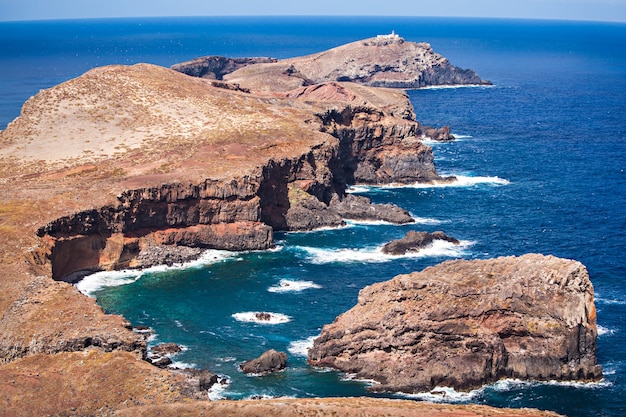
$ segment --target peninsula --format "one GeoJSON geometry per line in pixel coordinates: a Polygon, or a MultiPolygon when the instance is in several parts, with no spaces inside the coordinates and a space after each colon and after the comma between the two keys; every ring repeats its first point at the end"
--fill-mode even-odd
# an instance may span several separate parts
{"type": "Polygon", "coordinates": [[[213,70],[191,76],[177,70],[146,64],[95,68],[81,76],[36,94],[24,104],[21,114],[0,135],[0,410],[11,415],[180,415],[204,412],[208,415],[237,414],[309,415],[346,409],[346,415],[403,415],[409,409],[413,415],[463,415],[550,416],[554,413],[525,410],[498,410],[485,407],[429,405],[378,399],[331,399],[208,403],[199,378],[156,367],[146,361],[146,337],[122,317],[108,314],[71,284],[93,271],[140,267],[194,258],[205,248],[237,250],[271,248],[274,230],[304,230],[341,223],[346,218],[383,219],[400,223],[412,220],[400,207],[376,205],[345,193],[346,185],[446,181],[435,172],[432,150],[421,141],[426,135],[443,141],[451,138],[448,128],[427,128],[418,122],[405,92],[396,89],[443,83],[485,83],[472,72],[455,68],[425,45],[407,42],[393,34],[361,41],[308,57],[285,60],[209,58],[200,60],[213,70]]]}

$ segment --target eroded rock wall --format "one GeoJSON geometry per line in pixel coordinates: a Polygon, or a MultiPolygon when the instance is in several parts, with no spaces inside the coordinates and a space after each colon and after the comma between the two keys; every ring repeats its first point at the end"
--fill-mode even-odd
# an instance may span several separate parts
{"type": "Polygon", "coordinates": [[[380,382],[371,388],[380,391],[424,392],[439,386],[446,386],[461,390],[473,389],[503,378],[517,378],[525,380],[599,380],[603,374],[596,361],[596,345],[597,329],[592,285],[585,267],[579,262],[541,255],[531,254],[522,256],[472,261],[449,261],[417,273],[398,276],[392,280],[367,287],[360,292],[357,305],[324,327],[309,353],[309,363],[318,366],[330,367],[380,382]]]}

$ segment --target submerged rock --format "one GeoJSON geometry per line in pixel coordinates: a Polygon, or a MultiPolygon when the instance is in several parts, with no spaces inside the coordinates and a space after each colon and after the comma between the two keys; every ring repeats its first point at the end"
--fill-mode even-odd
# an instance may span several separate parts
{"type": "Polygon", "coordinates": [[[262,375],[279,371],[286,368],[287,360],[287,354],[283,352],[279,352],[275,350],[271,349],[262,354],[261,356],[255,359],[242,363],[240,367],[243,372],[249,374],[258,374],[262,375]]]}
{"type": "Polygon", "coordinates": [[[408,211],[392,204],[373,204],[369,198],[363,196],[359,196],[348,194],[342,199],[334,198],[331,202],[331,207],[345,219],[360,220],[372,220],[370,221],[381,220],[396,224],[414,223],[414,220],[408,211]]]}
{"type": "Polygon", "coordinates": [[[416,252],[432,244],[434,240],[443,240],[458,245],[460,242],[456,239],[447,235],[441,231],[437,231],[432,233],[426,232],[409,231],[403,238],[392,241],[384,245],[382,249],[383,253],[395,255],[403,255],[409,252],[416,252]]]}
{"type": "Polygon", "coordinates": [[[371,390],[382,391],[423,392],[443,385],[459,390],[468,390],[505,378],[540,380],[599,380],[603,375],[596,359],[597,328],[592,285],[585,267],[580,262],[535,254],[518,257],[506,257],[489,260],[464,260],[448,261],[420,272],[398,276],[391,280],[366,287],[360,293],[357,305],[324,328],[309,352],[308,360],[311,365],[329,367],[379,382],[371,390]]]}

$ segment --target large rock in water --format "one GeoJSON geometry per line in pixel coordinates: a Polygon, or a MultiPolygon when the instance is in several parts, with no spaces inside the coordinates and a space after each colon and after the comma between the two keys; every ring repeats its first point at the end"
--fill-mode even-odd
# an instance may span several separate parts
{"type": "Polygon", "coordinates": [[[283,352],[279,352],[273,349],[270,349],[257,358],[243,363],[241,365],[241,370],[247,374],[257,374],[264,375],[285,369],[287,362],[287,354],[283,352]]]}
{"type": "Polygon", "coordinates": [[[594,292],[585,267],[580,262],[535,254],[518,257],[504,257],[491,260],[451,261],[411,274],[398,276],[391,280],[364,288],[360,293],[357,305],[324,327],[309,353],[309,364],[330,367],[380,382],[371,389],[381,391],[424,392],[438,386],[446,386],[461,390],[468,390],[506,377],[537,380],[597,380],[603,375],[596,361],[596,316],[593,298],[594,292]]]}
{"type": "Polygon", "coordinates": [[[409,252],[416,252],[432,244],[436,240],[440,240],[449,242],[455,245],[459,245],[461,241],[447,235],[441,231],[436,231],[432,233],[426,232],[409,231],[403,238],[391,241],[383,246],[382,251],[383,253],[395,255],[403,255],[409,252]]]}

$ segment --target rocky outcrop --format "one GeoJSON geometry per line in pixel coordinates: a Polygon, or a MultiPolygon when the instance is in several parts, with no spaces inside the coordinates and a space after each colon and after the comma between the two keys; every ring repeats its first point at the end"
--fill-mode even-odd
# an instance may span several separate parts
{"type": "Polygon", "coordinates": [[[408,211],[392,204],[372,204],[370,200],[363,196],[348,194],[343,199],[335,198],[331,199],[330,207],[338,213],[344,219],[369,221],[374,220],[380,220],[395,224],[405,224],[414,222],[413,218],[408,211]]]}
{"type": "Polygon", "coordinates": [[[453,66],[447,59],[433,51],[432,47],[427,43],[408,42],[394,33],[354,42],[308,56],[279,60],[275,62],[245,65],[229,74],[224,74],[224,79],[254,91],[288,91],[311,85],[332,82],[353,82],[375,87],[406,88],[416,88],[437,85],[490,85],[489,81],[482,80],[474,71],[453,66]]]}
{"type": "Polygon", "coordinates": [[[240,365],[240,368],[244,373],[249,374],[263,375],[279,371],[285,369],[287,365],[287,354],[283,352],[279,352],[272,349],[265,352],[258,358],[245,362],[240,365]]]}
{"type": "Polygon", "coordinates": [[[171,69],[191,76],[211,79],[222,80],[224,75],[228,74],[238,69],[248,65],[262,63],[272,63],[277,61],[276,59],[263,57],[249,58],[231,58],[220,56],[207,56],[198,58],[171,66],[171,69]]]}
{"type": "Polygon", "coordinates": [[[432,244],[436,240],[440,240],[452,243],[456,245],[460,244],[459,240],[449,236],[439,230],[432,233],[426,232],[409,231],[403,238],[392,241],[384,245],[382,249],[383,253],[395,255],[403,255],[409,252],[416,252],[432,244]]]}
{"type": "Polygon", "coordinates": [[[337,318],[334,323],[325,326],[309,352],[308,360],[311,365],[333,368],[379,382],[370,389],[377,391],[423,392],[442,385],[465,391],[504,378],[540,380],[598,380],[603,376],[596,359],[597,328],[592,286],[585,268],[580,262],[533,254],[523,256],[471,261],[449,261],[416,273],[398,276],[391,280],[364,288],[360,293],[357,305],[337,318]]]}

